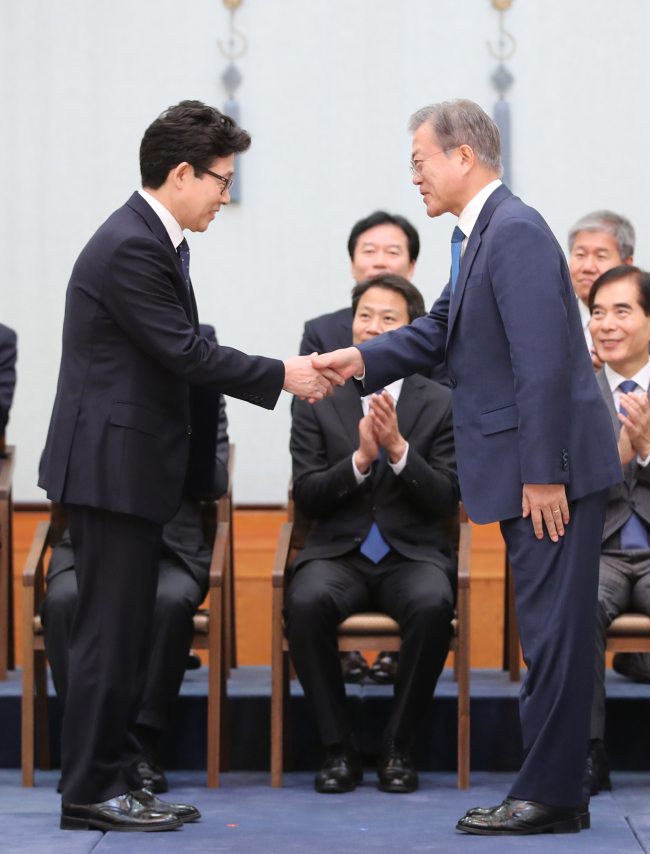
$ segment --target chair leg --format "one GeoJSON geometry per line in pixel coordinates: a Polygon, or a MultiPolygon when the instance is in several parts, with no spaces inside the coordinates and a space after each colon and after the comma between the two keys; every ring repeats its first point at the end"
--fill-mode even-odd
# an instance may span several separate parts
{"type": "Polygon", "coordinates": [[[33,634],[30,634],[33,610],[33,588],[23,588],[23,660],[22,683],[22,733],[21,738],[22,787],[34,787],[34,661],[33,634]]]}
{"type": "Polygon", "coordinates": [[[9,651],[9,586],[13,581],[9,576],[9,521],[10,505],[9,498],[0,500],[0,627],[0,680],[4,682],[7,678],[7,670],[9,651]]]}
{"type": "Polygon", "coordinates": [[[225,652],[222,646],[221,690],[220,719],[220,759],[219,770],[224,773],[229,772],[231,760],[230,753],[230,737],[229,720],[226,670],[223,663],[226,658],[225,652]]]}
{"type": "Polygon", "coordinates": [[[222,666],[225,672],[225,678],[229,679],[232,660],[232,654],[231,641],[232,637],[231,624],[231,618],[232,614],[231,605],[232,590],[231,583],[229,546],[226,552],[226,564],[224,568],[222,585],[222,606],[223,612],[222,616],[223,634],[222,640],[223,648],[223,655],[222,666]]]}
{"type": "Polygon", "coordinates": [[[35,710],[36,730],[38,750],[39,770],[51,770],[48,709],[46,654],[43,650],[34,651],[34,674],[36,690],[35,710]]]}
{"type": "Polygon", "coordinates": [[[271,786],[277,788],[282,788],[284,746],[284,707],[285,657],[282,647],[283,642],[282,629],[282,602],[283,592],[282,588],[273,588],[273,624],[272,647],[272,681],[271,704],[271,786]]]}
{"type": "Polygon", "coordinates": [[[213,587],[210,592],[209,656],[208,728],[208,767],[207,788],[219,788],[221,722],[220,724],[222,688],[222,607],[221,588],[213,587]]]}

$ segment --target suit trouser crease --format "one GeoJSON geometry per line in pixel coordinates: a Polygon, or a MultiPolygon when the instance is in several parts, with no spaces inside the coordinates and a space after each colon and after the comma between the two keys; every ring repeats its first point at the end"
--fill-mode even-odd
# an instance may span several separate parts
{"type": "Polygon", "coordinates": [[[63,802],[83,804],[100,802],[143,785],[134,765],[140,755],[140,747],[132,732],[141,705],[150,650],[162,526],[138,517],[81,505],[68,505],[69,530],[74,554],[78,591],[78,599],[70,633],[68,683],[61,739],[63,789],[63,802]]]}
{"type": "Polygon", "coordinates": [[[393,706],[388,726],[389,733],[398,740],[410,741],[424,717],[448,652],[452,631],[454,592],[447,573],[436,564],[407,560],[392,552],[376,566],[357,551],[332,560],[312,560],[302,565],[295,573],[288,589],[284,612],[287,638],[296,671],[317,721],[322,742],[326,745],[336,744],[349,737],[352,729],[346,705],[345,689],[338,652],[337,626],[351,614],[371,610],[383,611],[398,622],[402,639],[393,706]]]}
{"type": "Polygon", "coordinates": [[[600,546],[609,492],[601,491],[570,502],[570,521],[558,543],[553,543],[546,532],[543,540],[536,539],[530,518],[517,517],[500,523],[514,577],[517,616],[523,653],[528,669],[520,694],[520,715],[525,760],[510,791],[511,796],[556,806],[575,807],[590,799],[584,771],[589,741],[595,652],[596,616],[600,546]]]}

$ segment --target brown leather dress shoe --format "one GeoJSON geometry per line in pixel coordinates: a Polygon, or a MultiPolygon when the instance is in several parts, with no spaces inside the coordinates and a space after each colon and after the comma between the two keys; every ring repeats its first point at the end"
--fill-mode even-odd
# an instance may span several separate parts
{"type": "Polygon", "coordinates": [[[499,806],[480,813],[472,811],[458,822],[457,829],[471,834],[501,836],[509,835],[514,836],[547,833],[579,833],[581,828],[580,808],[561,808],[530,801],[508,798],[499,806]]]}
{"type": "Polygon", "coordinates": [[[133,791],[132,794],[142,805],[158,812],[171,814],[177,817],[184,823],[192,822],[201,818],[201,814],[199,810],[193,806],[184,804],[170,803],[157,798],[153,792],[147,788],[133,791]]]}
{"type": "Polygon", "coordinates": [[[357,651],[339,652],[344,682],[352,684],[361,682],[365,678],[369,671],[369,666],[361,652],[357,651]]]}
{"type": "Polygon", "coordinates": [[[149,832],[175,830],[183,827],[183,821],[177,816],[170,813],[160,812],[144,805],[130,792],[102,802],[88,805],[78,805],[62,802],[61,829],[72,830],[131,831],[149,832]]]}

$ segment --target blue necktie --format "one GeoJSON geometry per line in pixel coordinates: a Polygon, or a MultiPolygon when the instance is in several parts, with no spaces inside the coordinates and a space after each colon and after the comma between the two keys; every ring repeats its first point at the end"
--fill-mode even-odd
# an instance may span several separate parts
{"type": "MultiPolygon", "coordinates": [[[[620,544],[621,550],[628,551],[648,548],[648,532],[643,522],[636,513],[632,513],[631,518],[622,526],[620,534],[620,544]]],[[[637,383],[631,380],[627,380],[619,384],[619,390],[623,393],[630,393],[637,387],[637,383]]],[[[623,406],[619,404],[619,412],[626,417],[627,413],[623,406]]]]}
{"type": "Polygon", "coordinates": [[[186,239],[184,237],[177,249],[181,262],[184,276],[188,290],[190,287],[190,253],[189,246],[186,239]]]}
{"type": "MultiPolygon", "coordinates": [[[[383,538],[376,523],[373,524],[367,537],[362,544],[360,548],[361,553],[376,564],[390,551],[390,547],[383,538]]],[[[371,465],[375,471],[383,455],[384,449],[380,447],[378,459],[371,465]]],[[[380,389],[375,393],[381,394],[384,389],[380,389]]]]}
{"type": "Polygon", "coordinates": [[[462,243],[466,236],[458,226],[456,226],[452,235],[451,242],[452,263],[451,270],[452,294],[455,290],[459,272],[462,247],[462,243]]]}

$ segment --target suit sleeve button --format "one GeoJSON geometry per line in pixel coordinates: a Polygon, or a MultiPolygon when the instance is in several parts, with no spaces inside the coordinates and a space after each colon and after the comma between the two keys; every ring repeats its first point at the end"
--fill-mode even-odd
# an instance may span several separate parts
{"type": "Polygon", "coordinates": [[[191,425],[188,425],[187,428],[187,433],[188,435],[192,433],[192,429],[191,425]]]}

